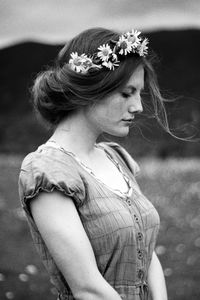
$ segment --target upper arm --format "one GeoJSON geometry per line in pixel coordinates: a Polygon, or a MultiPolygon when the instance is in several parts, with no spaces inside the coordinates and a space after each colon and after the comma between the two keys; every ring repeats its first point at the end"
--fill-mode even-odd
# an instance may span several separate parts
{"type": "Polygon", "coordinates": [[[30,207],[33,217],[43,239],[58,267],[61,271],[74,294],[78,293],[86,284],[88,282],[93,282],[95,277],[97,279],[101,276],[98,270],[93,250],[85,231],[76,208],[72,199],[57,191],[50,193],[42,192],[30,202],[30,207]]]}

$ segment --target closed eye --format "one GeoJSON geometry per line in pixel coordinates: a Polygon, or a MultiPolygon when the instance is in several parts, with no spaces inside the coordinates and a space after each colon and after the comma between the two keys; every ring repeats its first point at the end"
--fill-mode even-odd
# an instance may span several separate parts
{"type": "Polygon", "coordinates": [[[122,97],[127,98],[128,98],[132,95],[131,94],[124,92],[121,93],[122,97]]]}
{"type": "Polygon", "coordinates": [[[124,98],[128,98],[132,96],[130,95],[133,95],[136,91],[136,87],[135,89],[132,85],[131,87],[128,87],[127,90],[125,88],[125,92],[124,90],[121,94],[124,98]]]}

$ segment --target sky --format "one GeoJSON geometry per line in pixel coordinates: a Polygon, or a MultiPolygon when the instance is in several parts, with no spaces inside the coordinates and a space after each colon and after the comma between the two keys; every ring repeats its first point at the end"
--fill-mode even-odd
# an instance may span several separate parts
{"type": "Polygon", "coordinates": [[[55,44],[63,43],[71,38],[76,34],[87,28],[99,26],[123,31],[133,29],[148,31],[163,29],[192,28],[200,28],[200,0],[0,0],[0,48],[16,43],[27,40],[32,40],[55,44]]]}

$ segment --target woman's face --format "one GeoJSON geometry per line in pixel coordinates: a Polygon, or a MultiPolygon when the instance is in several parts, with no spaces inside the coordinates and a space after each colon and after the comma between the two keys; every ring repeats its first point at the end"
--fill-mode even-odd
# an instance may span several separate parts
{"type": "Polygon", "coordinates": [[[134,72],[125,86],[122,91],[111,95],[100,101],[96,104],[86,110],[86,117],[93,131],[95,130],[98,135],[104,132],[114,136],[122,137],[127,135],[129,132],[129,128],[133,121],[135,113],[143,111],[141,100],[141,92],[144,88],[144,70],[143,66],[139,66],[134,72]]]}

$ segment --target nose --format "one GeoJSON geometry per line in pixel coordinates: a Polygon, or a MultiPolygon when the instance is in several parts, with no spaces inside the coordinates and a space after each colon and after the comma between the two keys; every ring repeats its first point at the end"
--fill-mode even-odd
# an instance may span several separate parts
{"type": "Polygon", "coordinates": [[[141,97],[140,95],[135,96],[137,97],[132,97],[131,101],[129,105],[129,112],[132,113],[139,113],[143,112],[143,108],[142,104],[141,97]]]}

